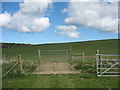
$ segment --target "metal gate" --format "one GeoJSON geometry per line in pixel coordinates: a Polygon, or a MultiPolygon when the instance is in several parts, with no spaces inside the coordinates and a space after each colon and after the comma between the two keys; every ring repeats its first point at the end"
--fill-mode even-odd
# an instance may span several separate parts
{"type": "Polygon", "coordinates": [[[68,60],[68,50],[38,50],[39,54],[39,56],[40,62],[67,62],[68,60]]]}
{"type": "Polygon", "coordinates": [[[96,54],[96,64],[97,76],[120,76],[120,58],[119,57],[120,55],[116,55],[104,54],[96,54]]]}

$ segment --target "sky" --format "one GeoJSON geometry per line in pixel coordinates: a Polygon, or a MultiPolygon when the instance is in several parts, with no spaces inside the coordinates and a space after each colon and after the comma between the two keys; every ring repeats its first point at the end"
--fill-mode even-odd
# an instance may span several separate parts
{"type": "Polygon", "coordinates": [[[117,2],[113,2],[109,1],[103,2],[101,0],[96,2],[70,2],[72,1],[66,2],[53,2],[50,0],[45,0],[45,2],[27,2],[30,0],[26,0],[23,2],[2,2],[2,11],[0,14],[0,27],[2,30],[2,41],[0,42],[17,43],[28,43],[33,44],[54,43],[75,42],[93,40],[110,39],[114,39],[118,38],[118,31],[117,27],[118,21],[118,6],[117,2]]]}

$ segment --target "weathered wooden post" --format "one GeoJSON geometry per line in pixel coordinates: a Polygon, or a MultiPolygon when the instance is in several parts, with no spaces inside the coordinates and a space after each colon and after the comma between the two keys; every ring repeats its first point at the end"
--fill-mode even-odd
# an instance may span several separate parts
{"type": "Polygon", "coordinates": [[[69,63],[69,50],[67,50],[67,60],[69,63]]]}
{"type": "Polygon", "coordinates": [[[96,63],[95,61],[96,65],[96,69],[97,75],[98,77],[98,66],[99,62],[98,64],[99,57],[98,53],[99,55],[99,50],[96,50],[96,63]]]}
{"type": "Polygon", "coordinates": [[[41,63],[41,53],[39,49],[38,48],[39,60],[41,63]]]}
{"type": "Polygon", "coordinates": [[[4,62],[6,58],[4,57],[6,57],[4,53],[3,58],[4,62]]]}
{"type": "Polygon", "coordinates": [[[96,54],[99,54],[99,50],[98,51],[97,49],[96,54]]]}
{"type": "Polygon", "coordinates": [[[84,51],[82,57],[83,55],[83,66],[84,64],[84,51]]]}
{"type": "MultiPolygon", "coordinates": [[[[99,53],[99,50],[96,50],[96,54],[100,54],[99,53]]],[[[96,60],[99,58],[98,55],[96,55],[96,60]]],[[[96,63],[98,61],[95,61],[95,65],[96,63]]]]}
{"type": "Polygon", "coordinates": [[[20,68],[20,74],[24,73],[23,72],[22,63],[21,55],[18,56],[18,57],[20,68]]]}
{"type": "Polygon", "coordinates": [[[69,55],[70,61],[73,61],[72,56],[72,46],[70,46],[70,54],[69,55]]]}
{"type": "MultiPolygon", "coordinates": [[[[97,63],[96,61],[97,65],[97,70],[98,72],[102,70],[100,69],[101,67],[101,57],[100,52],[101,51],[97,50],[97,55],[98,53],[97,58],[97,63]]],[[[97,72],[97,74],[98,74],[98,73],[97,72]]]]}
{"type": "MultiPolygon", "coordinates": [[[[98,50],[97,49],[96,54],[100,54],[100,51],[98,50]]],[[[100,61],[100,55],[97,55],[97,57],[100,61]]]]}

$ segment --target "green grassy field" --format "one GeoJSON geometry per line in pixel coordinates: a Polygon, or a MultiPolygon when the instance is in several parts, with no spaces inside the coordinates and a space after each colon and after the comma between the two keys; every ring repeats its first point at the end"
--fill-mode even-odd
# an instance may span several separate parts
{"type": "Polygon", "coordinates": [[[110,78],[112,77],[96,77],[95,75],[87,73],[79,73],[81,74],[69,75],[50,75],[40,76],[30,75],[15,77],[7,78],[3,80],[3,89],[4,87],[7,88],[118,88],[118,78],[114,77],[110,78]]]}
{"type": "Polygon", "coordinates": [[[114,40],[105,40],[93,41],[81,42],[69,43],[53,44],[45,44],[33,46],[18,47],[12,48],[4,48],[2,51],[2,53],[7,55],[8,57],[11,56],[15,56],[19,54],[26,55],[32,54],[34,55],[38,55],[38,49],[45,50],[69,50],[71,45],[72,49],[72,52],[75,53],[80,53],[85,52],[85,55],[94,56],[96,52],[97,49],[104,51],[104,53],[106,53],[117,54],[118,52],[118,40],[116,39],[112,39],[114,40]]]}
{"type": "MultiPolygon", "coordinates": [[[[118,83],[119,78],[117,77],[97,77],[95,71],[95,65],[94,67],[95,61],[95,57],[90,57],[92,58],[86,57],[85,58],[85,64],[88,64],[88,66],[82,65],[82,61],[76,59],[72,62],[69,63],[73,63],[80,65],[75,67],[78,69],[82,69],[82,71],[80,74],[70,75],[45,75],[40,76],[32,75],[17,75],[7,76],[7,77],[3,79],[3,88],[110,88],[108,87],[114,88],[118,88],[119,81],[118,83]],[[79,61],[79,64],[78,63],[79,61]]],[[[38,54],[38,49],[43,50],[69,50],[71,45],[72,49],[72,54],[85,52],[85,56],[95,56],[97,50],[99,49],[102,53],[109,54],[118,54],[118,40],[116,39],[112,39],[114,40],[101,40],[97,41],[79,42],[70,43],[52,44],[46,44],[31,46],[18,47],[6,48],[2,49],[2,55],[5,55],[5,59],[8,60],[12,59],[13,58],[18,58],[16,57],[20,54],[22,55],[22,59],[24,63],[26,62],[27,67],[30,68],[39,61],[38,54]],[[32,63],[34,64],[31,64],[32,63]]]]}

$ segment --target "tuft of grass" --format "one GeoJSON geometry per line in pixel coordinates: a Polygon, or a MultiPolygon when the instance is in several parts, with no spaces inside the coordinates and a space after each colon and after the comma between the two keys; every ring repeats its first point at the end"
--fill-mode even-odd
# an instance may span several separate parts
{"type": "Polygon", "coordinates": [[[83,64],[79,63],[75,65],[75,69],[77,70],[81,70],[79,71],[87,73],[92,73],[92,74],[96,73],[96,69],[95,66],[87,64],[83,64]]]}

